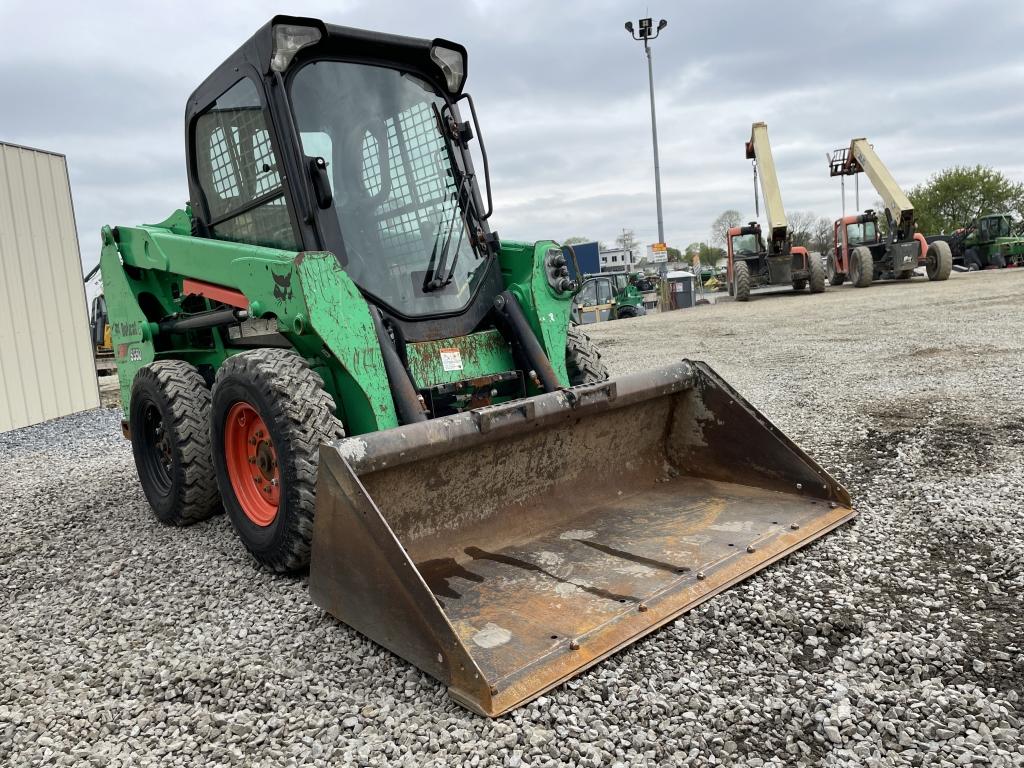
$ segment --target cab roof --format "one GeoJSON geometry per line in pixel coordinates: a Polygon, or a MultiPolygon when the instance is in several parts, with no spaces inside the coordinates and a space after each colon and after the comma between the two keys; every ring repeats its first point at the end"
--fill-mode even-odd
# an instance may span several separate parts
{"type": "Polygon", "coordinates": [[[436,82],[444,90],[445,82],[440,70],[431,57],[431,50],[436,44],[462,52],[464,66],[468,56],[463,45],[440,38],[428,39],[410,37],[330,24],[315,18],[284,15],[276,15],[260,28],[203,81],[190,95],[186,109],[186,124],[245,74],[264,76],[270,74],[275,25],[288,25],[317,28],[321,36],[319,41],[301,49],[294,57],[289,69],[312,57],[334,56],[357,61],[393,66],[414,71],[436,82]]]}

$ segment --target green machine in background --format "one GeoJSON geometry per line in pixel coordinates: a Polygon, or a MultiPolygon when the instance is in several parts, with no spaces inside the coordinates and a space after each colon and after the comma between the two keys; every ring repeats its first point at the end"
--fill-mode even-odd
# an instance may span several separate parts
{"type": "Polygon", "coordinates": [[[643,295],[637,286],[637,279],[624,272],[610,272],[590,275],[586,275],[579,290],[574,299],[572,314],[574,322],[582,324],[641,316],[646,314],[643,295]]]}
{"type": "Polygon", "coordinates": [[[103,228],[101,267],[125,421],[142,487],[159,520],[181,526],[226,510],[240,539],[256,560],[274,571],[309,571],[310,594],[319,606],[442,681],[459,703],[488,716],[522,704],[851,517],[847,492],[703,364],[683,361],[659,370],[609,379],[597,349],[569,322],[575,289],[563,252],[554,243],[502,241],[488,223],[492,208],[486,156],[471,97],[465,93],[467,51],[455,42],[409,38],[330,25],[314,19],[278,16],[259,30],[204,81],[188,100],[185,117],[189,205],[156,225],[103,228]]]}
{"type": "Polygon", "coordinates": [[[993,268],[1016,267],[1024,266],[1024,238],[1014,232],[1012,213],[984,215],[951,235],[927,237],[929,243],[938,240],[944,240],[949,244],[954,263],[969,271],[993,268]]]}

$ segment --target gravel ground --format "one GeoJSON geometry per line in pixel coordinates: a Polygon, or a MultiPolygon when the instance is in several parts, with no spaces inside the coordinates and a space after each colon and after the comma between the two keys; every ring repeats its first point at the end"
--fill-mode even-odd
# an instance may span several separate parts
{"type": "Polygon", "coordinates": [[[156,524],[138,487],[129,448],[120,436],[117,410],[97,411],[2,435],[4,529],[0,541],[0,765],[309,765],[321,763],[475,765],[1024,765],[1021,713],[1024,708],[1024,536],[1020,523],[1024,481],[1024,270],[954,275],[948,283],[882,284],[863,291],[844,287],[816,296],[783,294],[593,327],[614,374],[684,358],[704,359],[848,486],[861,514],[858,520],[715,599],[512,715],[492,722],[459,709],[433,680],[319,612],[309,600],[304,579],[273,577],[253,566],[222,516],[182,531],[156,524]]]}

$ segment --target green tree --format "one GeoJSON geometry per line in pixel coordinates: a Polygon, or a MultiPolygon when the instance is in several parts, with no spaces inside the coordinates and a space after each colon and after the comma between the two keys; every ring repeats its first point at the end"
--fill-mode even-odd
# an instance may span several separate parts
{"type": "Polygon", "coordinates": [[[715,266],[718,261],[726,255],[725,251],[721,248],[710,245],[704,242],[689,244],[685,250],[685,261],[689,262],[695,254],[698,255],[701,264],[707,266],[715,266]]]}
{"type": "Polygon", "coordinates": [[[729,229],[740,225],[741,221],[741,214],[733,208],[725,211],[716,218],[711,226],[711,241],[713,245],[725,247],[729,229]]]}
{"type": "Polygon", "coordinates": [[[667,260],[670,262],[677,262],[682,261],[683,254],[679,249],[672,247],[667,247],[667,260]]]}
{"type": "Polygon", "coordinates": [[[1024,184],[1014,182],[1000,172],[985,166],[977,165],[973,167],[957,166],[946,169],[930,177],[927,182],[916,186],[908,192],[908,196],[915,209],[915,215],[919,231],[929,234],[949,233],[969,223],[982,214],[1011,212],[1018,221],[1024,218],[1024,184]]]}

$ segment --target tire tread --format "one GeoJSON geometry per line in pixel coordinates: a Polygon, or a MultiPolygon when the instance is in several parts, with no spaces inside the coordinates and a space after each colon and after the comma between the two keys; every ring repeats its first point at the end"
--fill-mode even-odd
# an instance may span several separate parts
{"type": "Polygon", "coordinates": [[[209,416],[211,404],[211,392],[205,381],[194,366],[182,360],[158,360],[142,368],[136,377],[149,377],[157,389],[166,400],[173,422],[173,429],[181,459],[182,493],[178,508],[169,516],[160,516],[161,520],[169,524],[185,526],[207,519],[220,510],[219,497],[213,465],[209,428],[209,416]]]}
{"type": "Polygon", "coordinates": [[[225,362],[217,372],[215,387],[230,377],[236,376],[258,388],[271,405],[271,413],[262,414],[265,420],[278,426],[284,432],[281,436],[290,446],[293,462],[288,471],[295,472],[287,484],[289,509],[295,513],[289,516],[291,524],[282,537],[273,552],[251,553],[267,567],[278,572],[292,572],[301,570],[308,566],[311,547],[320,444],[342,438],[345,434],[341,421],[335,416],[336,406],[334,399],[324,388],[323,379],[311,368],[306,360],[291,350],[272,348],[261,348],[234,355],[225,362]]]}
{"type": "Polygon", "coordinates": [[[567,333],[566,350],[566,368],[572,386],[603,381],[609,379],[609,374],[598,349],[586,333],[577,327],[570,326],[567,333]]]}

